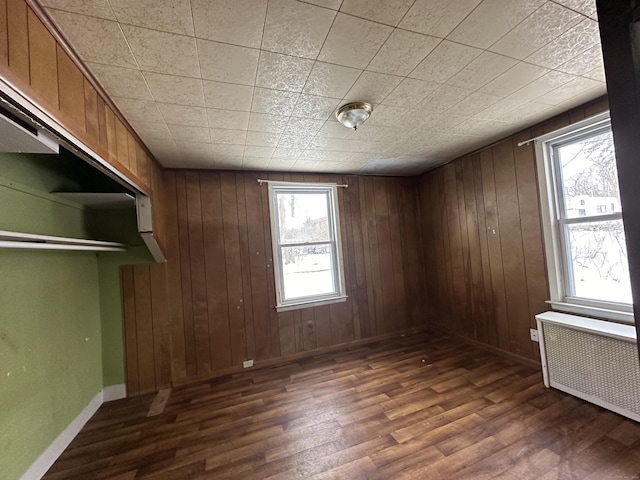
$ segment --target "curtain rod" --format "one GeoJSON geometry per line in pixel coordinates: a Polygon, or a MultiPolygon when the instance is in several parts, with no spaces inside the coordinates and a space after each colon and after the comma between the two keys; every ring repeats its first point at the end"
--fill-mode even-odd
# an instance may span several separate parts
{"type": "MultiPolygon", "coordinates": [[[[265,180],[258,178],[257,180],[258,184],[262,185],[264,183],[302,183],[300,182],[287,182],[272,180],[265,180]]],[[[346,184],[335,184],[336,187],[347,188],[350,186],[346,184]]]]}

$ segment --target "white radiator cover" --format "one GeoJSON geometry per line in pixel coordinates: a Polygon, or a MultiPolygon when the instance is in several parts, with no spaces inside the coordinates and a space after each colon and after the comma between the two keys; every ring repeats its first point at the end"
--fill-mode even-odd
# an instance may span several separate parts
{"type": "Polygon", "coordinates": [[[545,386],[552,387],[583,399],[640,422],[640,368],[635,327],[556,312],[546,312],[536,316],[539,334],[541,359],[545,386]]]}

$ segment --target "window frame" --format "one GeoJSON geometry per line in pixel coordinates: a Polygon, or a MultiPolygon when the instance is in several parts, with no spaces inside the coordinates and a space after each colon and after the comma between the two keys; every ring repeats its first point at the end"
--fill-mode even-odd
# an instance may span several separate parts
{"type": "Polygon", "coordinates": [[[571,279],[572,271],[567,235],[569,225],[598,221],[623,220],[623,212],[600,215],[593,215],[571,218],[563,218],[564,204],[564,197],[562,193],[562,178],[558,155],[553,155],[556,150],[564,144],[578,140],[582,137],[588,137],[611,128],[609,112],[603,113],[541,136],[535,138],[535,147],[546,263],[549,283],[550,298],[547,303],[557,310],[634,324],[633,305],[579,297],[573,295],[571,279]]]}
{"type": "Polygon", "coordinates": [[[337,185],[333,183],[316,183],[269,181],[268,186],[269,209],[271,230],[272,258],[275,285],[276,303],[275,309],[279,312],[324,305],[345,301],[348,297],[346,293],[344,273],[339,211],[337,185]],[[290,299],[284,299],[284,281],[281,248],[286,247],[317,245],[330,245],[332,272],[336,288],[334,292],[290,299]],[[288,194],[325,193],[327,197],[327,206],[329,233],[329,241],[294,243],[283,243],[280,238],[280,227],[278,214],[277,194],[284,192],[288,194]]]}

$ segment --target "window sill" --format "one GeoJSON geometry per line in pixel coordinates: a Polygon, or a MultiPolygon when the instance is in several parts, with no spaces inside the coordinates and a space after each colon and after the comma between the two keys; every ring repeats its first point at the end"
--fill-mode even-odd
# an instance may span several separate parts
{"type": "Polygon", "coordinates": [[[348,296],[344,295],[324,299],[320,300],[308,301],[296,303],[292,303],[283,305],[277,305],[275,308],[277,312],[283,312],[287,311],[320,306],[327,305],[335,303],[343,302],[347,300],[348,296]]]}
{"type": "Polygon", "coordinates": [[[551,301],[547,301],[546,303],[550,304],[553,309],[559,311],[599,318],[633,325],[635,322],[634,313],[597,307],[565,302],[551,301]]]}

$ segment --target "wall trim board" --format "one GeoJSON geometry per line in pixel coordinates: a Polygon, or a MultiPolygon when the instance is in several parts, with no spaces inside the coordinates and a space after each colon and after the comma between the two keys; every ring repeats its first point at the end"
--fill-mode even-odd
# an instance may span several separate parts
{"type": "Polygon", "coordinates": [[[440,326],[434,325],[429,325],[427,328],[447,335],[463,343],[475,346],[482,349],[509,359],[517,361],[536,368],[541,369],[542,366],[540,361],[525,357],[519,355],[505,350],[464,336],[458,335],[440,326]]]}
{"type": "Polygon", "coordinates": [[[103,396],[102,401],[104,403],[117,400],[127,398],[127,393],[126,386],[123,382],[123,384],[119,384],[107,386],[104,387],[102,391],[103,396]]]}
{"type": "Polygon", "coordinates": [[[96,412],[103,403],[103,390],[100,390],[81,412],[78,415],[58,436],[50,445],[35,461],[20,478],[20,480],[40,480],[77,435],[87,422],[96,412]]]}
{"type": "Polygon", "coordinates": [[[241,366],[233,367],[218,371],[212,374],[200,377],[190,377],[186,379],[179,379],[172,382],[174,387],[189,386],[205,382],[229,375],[240,373],[245,371],[283,365],[295,361],[313,357],[319,355],[345,350],[352,348],[359,347],[378,342],[426,332],[432,329],[430,325],[425,325],[378,336],[361,339],[311,350],[265,360],[254,362],[254,367],[245,369],[241,366]]]}

